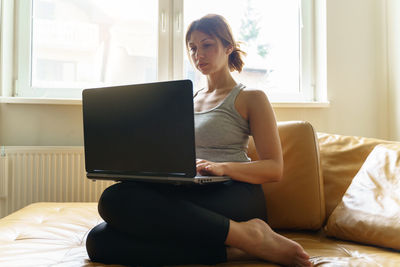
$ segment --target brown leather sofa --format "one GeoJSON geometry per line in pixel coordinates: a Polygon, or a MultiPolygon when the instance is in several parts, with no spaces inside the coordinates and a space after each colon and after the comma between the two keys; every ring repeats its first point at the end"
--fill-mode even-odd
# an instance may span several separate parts
{"type": "MultiPolygon", "coordinates": [[[[281,182],[263,185],[265,193],[270,225],[277,231],[300,243],[310,255],[315,266],[400,266],[400,241],[396,236],[387,244],[388,238],[381,232],[374,236],[375,227],[385,226],[383,233],[396,235],[400,223],[399,204],[394,196],[389,207],[392,213],[380,214],[380,219],[371,225],[355,223],[341,214],[354,198],[342,198],[353,186],[353,178],[361,179],[360,170],[364,168],[366,161],[381,162],[374,159],[367,158],[377,145],[387,145],[394,151],[400,151],[400,143],[368,138],[317,133],[308,122],[279,122],[279,129],[284,157],[284,177],[281,182]],[[348,220],[361,234],[352,236],[355,230],[345,231],[348,220]],[[361,236],[363,232],[378,239],[376,246],[372,237],[363,242],[361,236]],[[346,235],[340,235],[340,228],[346,235]],[[327,222],[332,226],[327,228],[327,222]],[[336,237],[327,237],[328,234],[336,237]],[[356,240],[346,241],[341,239],[356,240]]],[[[100,263],[94,263],[89,260],[85,248],[85,241],[88,231],[100,222],[96,203],[34,203],[0,220],[0,266],[104,266],[100,263]]],[[[232,262],[220,265],[239,266],[277,266],[267,262],[250,261],[246,262],[232,262]]],[[[386,175],[398,180],[400,176],[390,174],[400,168],[400,159],[395,159],[394,165],[389,164],[381,176],[386,175]]],[[[249,155],[254,161],[257,157],[252,140],[249,146],[249,155]]],[[[357,207],[349,215],[358,214],[357,207]]],[[[385,206],[381,206],[379,212],[385,212],[385,206]]],[[[362,212],[365,219],[369,217],[362,212]]],[[[374,175],[366,171],[370,177],[374,175]]]]}

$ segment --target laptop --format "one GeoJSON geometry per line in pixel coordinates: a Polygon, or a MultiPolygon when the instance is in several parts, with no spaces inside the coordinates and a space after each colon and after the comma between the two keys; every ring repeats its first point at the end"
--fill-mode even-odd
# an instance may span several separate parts
{"type": "Polygon", "coordinates": [[[226,176],[198,176],[196,170],[195,133],[194,128],[193,87],[191,80],[176,80],[170,81],[86,89],[82,91],[82,99],[84,138],[85,166],[88,178],[94,180],[137,181],[182,184],[195,184],[218,183],[232,179],[226,176]]]}

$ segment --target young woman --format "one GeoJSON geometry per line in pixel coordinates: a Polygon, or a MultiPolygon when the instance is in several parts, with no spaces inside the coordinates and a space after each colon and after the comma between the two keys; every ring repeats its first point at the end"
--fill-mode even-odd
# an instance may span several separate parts
{"type": "Polygon", "coordinates": [[[260,184],[279,181],[282,175],[283,164],[281,147],[274,113],[265,94],[258,90],[244,90],[245,86],[236,82],[231,75],[231,71],[241,71],[244,64],[241,57],[243,53],[234,39],[230,27],[224,18],[218,15],[208,15],[191,23],[186,34],[186,44],[192,63],[207,79],[207,87],[198,91],[194,97],[197,170],[200,174],[229,175],[233,181],[221,184],[196,187],[178,187],[171,185],[151,184],[135,182],[125,182],[116,184],[106,189],[99,200],[99,212],[105,222],[97,226],[89,233],[86,244],[89,257],[94,261],[134,265],[211,264],[235,260],[256,259],[269,261],[284,265],[303,266],[312,266],[308,255],[299,244],[276,233],[268,226],[264,195],[260,184]],[[246,153],[249,135],[253,136],[260,160],[251,162],[246,153]]]}

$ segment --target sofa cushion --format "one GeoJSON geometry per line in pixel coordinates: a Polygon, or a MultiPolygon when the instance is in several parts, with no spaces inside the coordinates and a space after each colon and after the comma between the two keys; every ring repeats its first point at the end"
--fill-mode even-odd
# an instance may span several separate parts
{"type": "Polygon", "coordinates": [[[328,219],[332,212],[340,202],[350,183],[361,167],[367,157],[376,145],[380,144],[397,143],[384,140],[362,137],[338,135],[336,134],[318,133],[318,140],[320,149],[321,165],[324,183],[324,191],[326,206],[326,215],[328,219]]]}
{"type": "MultiPolygon", "coordinates": [[[[282,146],[284,165],[283,179],[279,182],[273,183],[267,183],[263,185],[266,201],[269,223],[272,228],[279,229],[308,229],[315,230],[320,229],[325,219],[325,207],[322,177],[319,161],[319,150],[315,131],[310,123],[302,121],[278,122],[278,128],[282,146]]],[[[249,156],[253,161],[258,159],[253,140],[251,139],[248,152],[249,156]]]]}
{"type": "MultiPolygon", "coordinates": [[[[34,203],[0,220],[0,266],[21,266],[28,267],[47,266],[80,267],[113,267],[123,267],[120,265],[109,265],[90,261],[86,252],[85,245],[87,233],[96,225],[102,221],[97,212],[97,203],[34,203]]],[[[400,253],[376,247],[360,245],[350,242],[335,240],[325,237],[323,232],[306,232],[281,232],[287,237],[300,243],[311,257],[311,261],[317,266],[400,266],[400,253]]],[[[222,267],[267,267],[278,266],[272,263],[257,261],[249,261],[245,262],[231,262],[218,265],[222,267]]],[[[193,267],[205,267],[205,265],[189,265],[193,267]]]]}
{"type": "Polygon", "coordinates": [[[387,247],[400,250],[400,145],[390,144],[383,144],[375,147],[366,160],[357,174],[343,197],[342,201],[333,212],[329,218],[326,228],[327,234],[334,237],[387,247]]]}

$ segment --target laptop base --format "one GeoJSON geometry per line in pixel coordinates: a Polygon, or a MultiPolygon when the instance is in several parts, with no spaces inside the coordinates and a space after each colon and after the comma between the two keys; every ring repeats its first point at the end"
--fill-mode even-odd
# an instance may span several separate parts
{"type": "Polygon", "coordinates": [[[227,176],[197,176],[192,178],[190,177],[177,177],[147,176],[121,175],[121,174],[116,175],[93,173],[87,173],[87,178],[94,180],[102,180],[125,181],[135,181],[155,183],[168,183],[178,185],[202,185],[206,184],[219,183],[232,180],[227,176]]]}

